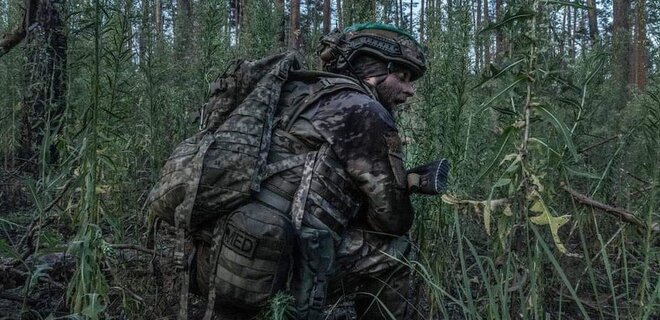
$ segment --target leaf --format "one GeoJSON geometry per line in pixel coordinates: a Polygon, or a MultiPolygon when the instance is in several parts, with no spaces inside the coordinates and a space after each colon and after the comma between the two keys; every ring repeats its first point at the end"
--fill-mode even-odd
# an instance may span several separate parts
{"type": "Polygon", "coordinates": [[[89,304],[81,311],[82,315],[86,316],[92,319],[99,319],[99,315],[105,310],[105,306],[103,304],[101,300],[102,299],[101,295],[94,293],[85,295],[89,300],[89,304]]]}
{"type": "Polygon", "coordinates": [[[504,186],[505,186],[511,183],[511,179],[506,178],[502,178],[498,180],[493,187],[494,188],[498,188],[504,186]]]}
{"type": "Polygon", "coordinates": [[[485,228],[487,235],[491,236],[491,226],[490,228],[491,220],[491,209],[489,204],[488,203],[484,203],[483,205],[484,209],[483,215],[485,228]]]}
{"type": "Polygon", "coordinates": [[[491,70],[493,74],[492,76],[486,77],[479,83],[472,88],[473,89],[480,87],[491,80],[497,79],[498,78],[502,75],[506,73],[506,71],[523,62],[524,62],[524,58],[522,58],[518,60],[514,62],[513,62],[505,67],[503,69],[499,70],[492,65],[491,66],[491,70]]]}
{"type": "Polygon", "coordinates": [[[520,8],[517,12],[513,14],[508,11],[503,18],[499,21],[488,25],[486,28],[482,29],[479,33],[480,34],[484,32],[501,28],[506,25],[513,22],[520,20],[527,20],[532,18],[535,14],[535,12],[525,8],[520,8]]]}
{"type": "Polygon", "coordinates": [[[534,142],[539,144],[545,147],[551,152],[559,156],[561,156],[562,155],[547,144],[547,143],[540,139],[532,137],[530,137],[529,140],[530,142],[534,142]]]}
{"type": "Polygon", "coordinates": [[[564,167],[568,173],[574,176],[582,177],[590,179],[595,179],[597,180],[601,178],[600,176],[587,172],[580,171],[571,167],[567,166],[564,166],[564,167]]]}
{"type": "Polygon", "coordinates": [[[490,104],[496,99],[500,96],[508,91],[516,85],[526,79],[525,77],[521,76],[519,76],[516,81],[515,81],[507,87],[502,90],[490,99],[479,106],[479,110],[478,110],[477,114],[482,112],[487,109],[490,104]]]}
{"type": "Polygon", "coordinates": [[[529,209],[533,212],[539,213],[539,215],[530,218],[530,221],[538,225],[548,225],[550,229],[555,245],[559,251],[563,254],[568,254],[567,250],[560,240],[558,233],[559,228],[565,224],[570,220],[570,215],[566,215],[558,217],[552,216],[549,210],[542,200],[543,199],[538,198],[532,205],[533,206],[529,209]]]}
{"type": "Polygon", "coordinates": [[[450,205],[455,205],[463,203],[462,200],[459,199],[455,197],[450,194],[444,193],[441,198],[443,202],[444,202],[450,205]]]}
{"type": "Polygon", "coordinates": [[[509,217],[513,216],[512,207],[511,209],[511,204],[509,204],[507,203],[503,211],[504,215],[509,217]]]}
{"type": "Polygon", "coordinates": [[[549,110],[542,106],[535,106],[536,109],[540,111],[541,115],[542,115],[549,121],[550,121],[557,130],[562,136],[566,145],[569,150],[575,161],[579,161],[579,157],[577,151],[572,141],[572,135],[570,131],[566,125],[554,114],[549,110]]]}
{"type": "Polygon", "coordinates": [[[19,259],[21,258],[21,254],[19,253],[3,239],[0,239],[0,253],[2,253],[2,256],[9,257],[15,259],[19,259]]]}
{"type": "Polygon", "coordinates": [[[604,55],[599,55],[596,67],[589,73],[587,77],[583,86],[587,86],[589,83],[596,75],[604,65],[606,59],[604,55]]]}
{"type": "Polygon", "coordinates": [[[556,0],[546,0],[544,4],[555,4],[565,6],[569,6],[581,9],[589,10],[595,8],[585,5],[581,4],[577,2],[562,1],[556,0]]]}
{"type": "Polygon", "coordinates": [[[520,167],[519,164],[522,160],[522,156],[520,154],[514,153],[515,154],[510,154],[506,156],[500,164],[501,165],[505,163],[507,161],[512,161],[509,165],[505,171],[505,173],[510,173],[515,171],[520,167]]]}
{"type": "Polygon", "coordinates": [[[532,174],[531,177],[531,181],[534,186],[536,186],[536,190],[539,192],[543,192],[544,188],[544,187],[541,183],[540,177],[537,176],[532,174]]]}
{"type": "Polygon", "coordinates": [[[495,165],[497,161],[503,152],[508,142],[512,136],[512,132],[513,133],[519,130],[514,127],[507,127],[498,140],[499,148],[495,156],[489,165],[485,167],[474,182],[474,184],[482,179],[495,165]]]}

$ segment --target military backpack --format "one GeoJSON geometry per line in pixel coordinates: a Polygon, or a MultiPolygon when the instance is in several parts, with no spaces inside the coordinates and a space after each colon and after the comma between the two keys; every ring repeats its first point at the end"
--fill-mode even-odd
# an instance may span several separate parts
{"type": "Polygon", "coordinates": [[[304,70],[301,57],[294,53],[282,53],[254,61],[238,60],[210,86],[210,100],[202,107],[202,130],[176,147],[161,171],[160,178],[149,194],[148,205],[153,216],[175,227],[177,238],[174,256],[176,265],[180,268],[180,281],[181,289],[179,319],[186,319],[188,315],[188,294],[190,286],[190,252],[184,252],[190,245],[189,240],[206,233],[204,240],[210,248],[210,264],[198,269],[209,279],[204,291],[208,290],[209,300],[205,318],[212,318],[215,301],[247,308],[263,306],[274,293],[285,289],[291,274],[291,252],[295,244],[296,233],[290,217],[251,202],[251,197],[260,191],[261,182],[275,174],[304,164],[309,155],[302,155],[274,163],[266,163],[274,128],[285,129],[310,105],[326,94],[349,88],[365,92],[354,80],[332,74],[304,70]],[[278,107],[284,85],[289,78],[308,79],[310,86],[293,93],[295,102],[283,112],[278,107]],[[210,235],[208,225],[215,226],[210,235]]]}

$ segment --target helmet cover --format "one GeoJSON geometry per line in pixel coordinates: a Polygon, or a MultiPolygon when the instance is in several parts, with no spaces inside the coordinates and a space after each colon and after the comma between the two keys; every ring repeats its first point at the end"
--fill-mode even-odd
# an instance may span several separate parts
{"type": "Polygon", "coordinates": [[[403,66],[411,71],[411,79],[415,80],[422,76],[426,70],[426,61],[420,45],[410,34],[391,25],[379,23],[363,23],[346,28],[343,33],[337,29],[321,38],[318,53],[323,63],[324,69],[331,72],[341,72],[349,68],[353,69],[351,63],[360,55],[371,55],[390,63],[403,66]]]}

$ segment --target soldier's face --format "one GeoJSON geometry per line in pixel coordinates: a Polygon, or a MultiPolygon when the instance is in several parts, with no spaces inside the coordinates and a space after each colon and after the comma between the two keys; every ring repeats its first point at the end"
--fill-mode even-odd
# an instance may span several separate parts
{"type": "Polygon", "coordinates": [[[397,70],[388,74],[384,81],[376,86],[380,102],[388,109],[392,110],[399,105],[406,102],[407,99],[414,95],[415,89],[411,81],[411,73],[406,70],[397,70]]]}

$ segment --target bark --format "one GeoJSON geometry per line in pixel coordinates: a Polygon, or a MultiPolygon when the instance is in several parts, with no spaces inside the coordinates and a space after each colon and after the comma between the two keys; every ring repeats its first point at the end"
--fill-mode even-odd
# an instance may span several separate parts
{"type": "Polygon", "coordinates": [[[400,16],[399,12],[400,12],[399,0],[395,0],[395,25],[398,27],[400,27],[400,16]]]}
{"type": "Polygon", "coordinates": [[[155,0],[154,2],[153,13],[154,24],[156,31],[155,35],[158,40],[162,39],[163,25],[162,4],[162,0],[155,0]]]}
{"type": "Polygon", "coordinates": [[[631,43],[629,25],[629,18],[630,2],[627,0],[613,0],[613,41],[614,61],[615,65],[614,72],[614,80],[618,90],[617,97],[615,102],[619,108],[623,108],[628,98],[628,94],[627,85],[631,79],[630,74],[630,58],[631,52],[630,47],[631,43]]]}
{"type": "Polygon", "coordinates": [[[4,35],[0,42],[0,57],[9,52],[10,50],[21,42],[22,42],[26,35],[26,30],[34,23],[38,5],[38,0],[25,0],[25,10],[23,18],[22,23],[10,32],[4,35]]]}
{"type": "Polygon", "coordinates": [[[420,42],[424,42],[425,38],[425,28],[426,30],[425,21],[426,11],[425,4],[426,0],[421,0],[420,19],[420,25],[419,29],[420,37],[420,42]]]}
{"type": "MultiPolygon", "coordinates": [[[[483,47],[484,45],[484,68],[488,68],[488,67],[492,61],[491,52],[491,35],[489,31],[488,33],[484,34],[483,40],[484,40],[483,47]]],[[[490,24],[489,1],[491,0],[483,0],[483,6],[484,25],[487,26],[490,24]]]]}
{"type": "MultiPolygon", "coordinates": [[[[500,30],[496,30],[496,39],[495,50],[496,48],[495,55],[496,59],[500,59],[503,54],[504,50],[504,35],[502,31],[500,30]]],[[[502,0],[496,0],[495,5],[496,3],[495,12],[495,19],[496,21],[500,21],[503,17],[503,11],[502,13],[503,7],[502,9],[503,4],[502,0]]]]}
{"type": "Polygon", "coordinates": [[[592,44],[597,40],[598,36],[597,18],[596,9],[596,1],[594,0],[587,0],[587,4],[590,8],[588,10],[589,36],[592,42],[592,44]]]}
{"type": "Polygon", "coordinates": [[[139,58],[140,64],[144,63],[147,58],[147,53],[149,49],[151,41],[150,36],[151,38],[151,29],[149,15],[149,9],[150,7],[149,0],[142,0],[141,3],[142,12],[140,32],[139,41],[139,58]]]}
{"type": "Polygon", "coordinates": [[[179,0],[177,4],[175,32],[176,31],[176,42],[177,51],[176,53],[179,59],[183,59],[185,57],[189,57],[193,50],[192,47],[195,43],[194,38],[195,32],[193,29],[193,18],[192,5],[190,0],[179,0]]]}
{"type": "Polygon", "coordinates": [[[646,64],[647,55],[646,50],[646,19],[645,14],[646,0],[637,0],[635,14],[635,43],[633,47],[634,53],[633,58],[634,64],[632,70],[633,82],[638,90],[642,90],[645,88],[647,75],[646,64]]]}
{"type": "Polygon", "coordinates": [[[331,24],[331,5],[330,0],[323,0],[323,31],[322,29],[323,34],[326,34],[330,32],[331,24]]]}
{"type": "Polygon", "coordinates": [[[56,140],[61,128],[61,120],[64,113],[65,104],[66,82],[65,75],[67,41],[63,19],[65,5],[64,1],[39,0],[36,7],[34,20],[26,34],[25,41],[25,51],[27,59],[25,84],[21,125],[20,132],[20,145],[16,154],[18,169],[24,172],[36,174],[41,162],[56,163],[58,159],[56,140]],[[46,156],[41,158],[40,153],[46,156]]]}
{"type": "Polygon", "coordinates": [[[336,0],[337,2],[337,10],[338,24],[338,28],[341,30],[343,30],[343,17],[342,4],[342,0],[336,0]]]}
{"type": "MultiPolygon", "coordinates": [[[[478,73],[482,66],[482,60],[483,54],[482,56],[483,46],[483,40],[485,36],[482,34],[475,39],[475,68],[478,73]]],[[[482,10],[481,12],[482,4],[482,0],[476,0],[476,10],[475,25],[478,33],[482,28],[482,10]]]]}
{"type": "Polygon", "coordinates": [[[278,13],[277,17],[278,16],[280,20],[280,27],[278,39],[279,45],[282,49],[286,46],[285,39],[286,41],[285,33],[285,29],[286,23],[285,25],[284,4],[284,0],[276,0],[275,3],[275,7],[278,13]]]}
{"type": "Polygon", "coordinates": [[[299,18],[300,20],[300,0],[291,0],[291,18],[290,31],[291,29],[289,44],[290,48],[295,49],[299,49],[301,41],[300,23],[299,18]]]}
{"type": "Polygon", "coordinates": [[[413,34],[413,26],[414,22],[413,15],[413,8],[414,0],[410,0],[410,10],[409,14],[410,20],[410,27],[409,29],[411,34],[413,34]]]}

